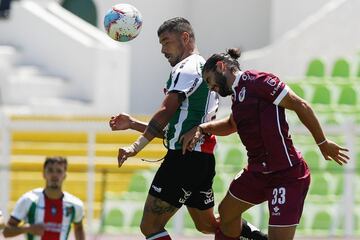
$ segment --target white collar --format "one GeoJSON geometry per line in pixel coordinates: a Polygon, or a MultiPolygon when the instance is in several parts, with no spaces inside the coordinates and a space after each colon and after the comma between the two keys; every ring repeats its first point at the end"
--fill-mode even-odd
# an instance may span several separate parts
{"type": "Polygon", "coordinates": [[[244,72],[241,71],[237,72],[235,79],[232,85],[232,89],[234,93],[236,93],[235,89],[238,85],[240,79],[243,73],[244,72]]]}

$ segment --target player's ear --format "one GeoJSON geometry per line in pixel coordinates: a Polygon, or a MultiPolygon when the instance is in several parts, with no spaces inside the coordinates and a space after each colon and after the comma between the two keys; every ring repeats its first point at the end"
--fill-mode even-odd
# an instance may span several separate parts
{"type": "Polygon", "coordinates": [[[216,68],[218,72],[222,72],[221,73],[225,72],[226,67],[223,61],[218,61],[216,64],[217,68],[216,68]]]}
{"type": "Polygon", "coordinates": [[[183,40],[185,44],[189,43],[190,39],[190,36],[188,32],[183,32],[182,35],[181,34],[183,40]]]}

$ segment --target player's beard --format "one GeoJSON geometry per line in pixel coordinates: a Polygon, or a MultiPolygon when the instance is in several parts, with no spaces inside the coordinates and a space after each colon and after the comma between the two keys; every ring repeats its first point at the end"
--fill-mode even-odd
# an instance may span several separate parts
{"type": "Polygon", "coordinates": [[[227,78],[221,73],[219,73],[215,71],[215,82],[219,88],[218,94],[223,97],[225,97],[231,95],[233,92],[231,88],[227,85],[227,78]]]}

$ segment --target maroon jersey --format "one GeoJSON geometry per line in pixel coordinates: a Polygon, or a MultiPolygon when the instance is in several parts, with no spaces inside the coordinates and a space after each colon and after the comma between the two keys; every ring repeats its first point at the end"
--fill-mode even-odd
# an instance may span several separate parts
{"type": "Polygon", "coordinates": [[[285,109],[278,105],[288,92],[288,87],[274,75],[267,73],[250,70],[250,71],[241,72],[236,78],[232,87],[233,91],[232,102],[232,111],[233,117],[236,123],[238,133],[242,142],[247,149],[248,159],[248,170],[259,172],[272,172],[291,167],[303,160],[300,153],[294,148],[292,140],[288,132],[289,128],[285,116],[285,109]]]}

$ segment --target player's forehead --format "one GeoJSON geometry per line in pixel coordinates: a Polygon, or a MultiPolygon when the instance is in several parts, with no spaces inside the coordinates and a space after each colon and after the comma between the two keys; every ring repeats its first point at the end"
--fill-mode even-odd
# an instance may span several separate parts
{"type": "Polygon", "coordinates": [[[50,170],[50,169],[52,170],[57,169],[61,169],[65,171],[65,165],[64,163],[54,162],[50,162],[45,166],[45,170],[50,170]]]}
{"type": "Polygon", "coordinates": [[[177,38],[178,33],[176,32],[166,31],[162,33],[161,33],[159,37],[159,42],[162,43],[166,41],[172,40],[177,38]]]}

